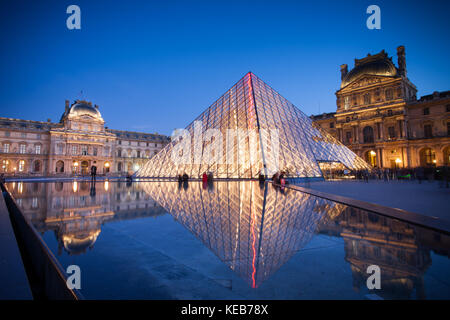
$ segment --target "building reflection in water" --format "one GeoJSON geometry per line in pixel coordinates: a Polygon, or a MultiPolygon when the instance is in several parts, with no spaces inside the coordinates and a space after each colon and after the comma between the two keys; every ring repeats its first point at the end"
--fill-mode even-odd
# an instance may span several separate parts
{"type": "Polygon", "coordinates": [[[63,249],[69,254],[81,254],[92,248],[101,232],[101,227],[104,223],[113,221],[161,215],[167,212],[141,189],[135,185],[127,186],[125,182],[110,183],[106,181],[94,183],[87,181],[74,181],[70,183],[57,182],[43,183],[11,183],[6,184],[24,214],[36,228],[38,232],[43,233],[49,230],[53,230],[58,241],[58,255],[61,255],[63,249]]]}
{"type": "Polygon", "coordinates": [[[350,265],[354,281],[353,286],[356,291],[366,287],[367,267],[373,264],[379,265],[382,271],[382,290],[376,293],[387,298],[408,298],[415,289],[417,298],[424,298],[423,275],[431,264],[430,251],[449,257],[450,247],[450,236],[376,214],[307,194],[288,189],[281,190],[267,184],[262,187],[256,181],[224,181],[215,183],[213,188],[206,188],[199,182],[189,182],[190,187],[181,189],[173,182],[142,183],[144,190],[198,238],[226,264],[243,278],[254,288],[259,286],[291,258],[295,254],[308,244],[314,235],[323,234],[344,238],[345,258],[350,265]]]}
{"type": "MultiPolygon", "coordinates": [[[[366,290],[367,266],[374,264],[382,269],[381,288],[376,293],[384,298],[411,298],[414,292],[417,298],[425,298],[424,275],[432,263],[431,252],[450,258],[450,237],[444,234],[314,196],[288,189],[281,190],[267,184],[260,185],[257,181],[220,181],[205,185],[200,182],[181,183],[157,182],[121,183],[97,182],[94,189],[90,182],[64,183],[11,183],[7,185],[22,210],[41,233],[53,229],[58,240],[60,253],[63,249],[70,254],[80,254],[93,246],[101,231],[102,224],[112,221],[160,215],[168,212],[192,233],[222,261],[254,288],[258,287],[312,240],[315,235],[324,235],[337,238],[338,244],[343,239],[346,259],[352,272],[353,288],[357,291],[366,290]]],[[[327,258],[323,257],[324,264],[327,258]]]]}

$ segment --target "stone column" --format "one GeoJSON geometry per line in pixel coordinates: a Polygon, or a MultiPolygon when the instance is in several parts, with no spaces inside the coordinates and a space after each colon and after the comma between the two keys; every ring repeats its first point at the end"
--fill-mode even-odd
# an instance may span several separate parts
{"type": "Polygon", "coordinates": [[[438,145],[433,147],[434,151],[435,149],[436,161],[436,166],[443,166],[444,164],[444,159],[443,152],[441,152],[441,146],[438,145]]]}
{"type": "Polygon", "coordinates": [[[403,136],[406,140],[408,137],[408,132],[406,122],[406,120],[404,120],[402,121],[404,136],[403,136]]]}
{"type": "Polygon", "coordinates": [[[383,168],[384,163],[383,162],[383,153],[382,148],[379,148],[377,153],[377,159],[378,157],[377,161],[379,165],[379,168],[383,168]]]}

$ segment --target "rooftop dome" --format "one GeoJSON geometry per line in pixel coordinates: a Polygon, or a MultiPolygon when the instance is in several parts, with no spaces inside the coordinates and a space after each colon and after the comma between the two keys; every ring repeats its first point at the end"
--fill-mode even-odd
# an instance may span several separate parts
{"type": "Polygon", "coordinates": [[[397,76],[397,69],[390,58],[388,58],[386,54],[383,50],[382,52],[375,55],[369,55],[365,58],[361,59],[355,59],[355,67],[351,71],[346,74],[341,83],[341,89],[363,75],[391,76],[397,76]]]}
{"type": "Polygon", "coordinates": [[[98,235],[100,234],[100,230],[96,230],[83,234],[79,234],[63,235],[62,239],[65,250],[70,254],[75,254],[73,255],[79,254],[85,252],[88,248],[92,248],[97,239],[98,235]]]}
{"type": "Polygon", "coordinates": [[[98,119],[102,119],[102,117],[98,109],[98,108],[92,106],[92,104],[88,102],[84,101],[77,101],[76,103],[72,105],[69,112],[69,116],[78,116],[87,115],[98,119]]]}

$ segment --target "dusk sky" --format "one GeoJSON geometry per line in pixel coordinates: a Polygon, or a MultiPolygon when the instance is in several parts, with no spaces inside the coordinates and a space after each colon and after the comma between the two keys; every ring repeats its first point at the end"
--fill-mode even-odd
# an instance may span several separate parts
{"type": "Polygon", "coordinates": [[[418,97],[434,92],[450,90],[450,18],[450,1],[211,1],[36,1],[0,0],[0,67],[0,116],[23,119],[44,121],[48,118],[57,123],[64,110],[64,100],[85,99],[99,105],[107,127],[115,129],[170,134],[174,128],[183,128],[225,92],[247,72],[251,71],[308,115],[336,111],[335,94],[340,84],[340,65],[346,63],[353,69],[354,59],[377,53],[384,49],[397,65],[396,49],[398,45],[405,45],[408,77],[418,87],[418,97]],[[76,3],[81,9],[81,30],[69,30],[66,26],[66,7],[76,3]],[[381,7],[381,30],[368,30],[366,9],[371,3],[381,7]]]}

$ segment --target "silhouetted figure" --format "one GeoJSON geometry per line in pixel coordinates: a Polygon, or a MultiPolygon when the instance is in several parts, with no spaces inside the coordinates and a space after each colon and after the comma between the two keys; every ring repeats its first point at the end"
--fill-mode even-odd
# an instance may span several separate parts
{"type": "Polygon", "coordinates": [[[132,177],[131,175],[127,175],[126,180],[126,187],[131,187],[133,178],[132,177]]]}
{"type": "Polygon", "coordinates": [[[95,182],[91,182],[90,192],[90,196],[93,197],[95,197],[96,193],[96,189],[95,182]]]}
{"type": "Polygon", "coordinates": [[[202,180],[203,184],[206,184],[208,180],[208,177],[205,171],[202,176],[202,180]]]}
{"type": "Polygon", "coordinates": [[[280,180],[279,182],[279,177],[280,175],[278,171],[277,173],[276,173],[272,176],[272,180],[274,184],[279,184],[280,180]]]}
{"type": "Polygon", "coordinates": [[[95,182],[96,180],[97,168],[94,164],[92,167],[91,165],[91,180],[95,182]]]}
{"type": "Polygon", "coordinates": [[[185,183],[186,182],[189,180],[189,177],[185,172],[182,177],[182,179],[185,183]]]}

